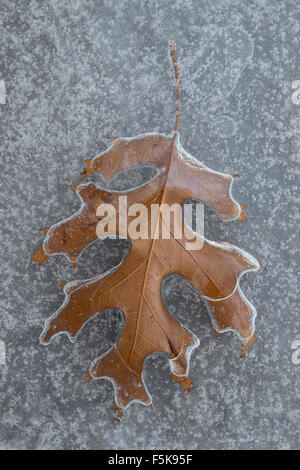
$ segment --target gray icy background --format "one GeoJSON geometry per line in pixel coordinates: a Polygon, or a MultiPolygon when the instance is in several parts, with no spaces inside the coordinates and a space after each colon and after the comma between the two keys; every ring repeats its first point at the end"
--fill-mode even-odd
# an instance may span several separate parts
{"type": "MultiPolygon", "coordinates": [[[[300,366],[292,364],[292,344],[300,335],[297,276],[297,224],[299,220],[299,151],[300,107],[291,102],[292,82],[300,79],[299,42],[300,26],[299,1],[170,0],[26,1],[1,0],[0,79],[5,80],[7,93],[6,104],[0,105],[1,187],[1,293],[0,339],[6,344],[7,363],[0,367],[0,449],[299,449],[300,402],[299,378],[300,366]],[[112,386],[107,380],[82,384],[81,379],[90,361],[112,345],[122,330],[122,321],[119,312],[101,314],[87,324],[75,345],[70,344],[66,336],[59,337],[47,348],[37,346],[44,320],[64,301],[58,283],[91,276],[104,271],[118,263],[127,243],[98,242],[83,254],[75,272],[64,257],[53,257],[40,268],[29,263],[31,253],[37,249],[44,238],[38,228],[53,224],[77,210],[79,202],[68,185],[79,181],[84,159],[94,156],[107,148],[111,136],[132,136],[151,131],[169,133],[173,130],[176,94],[168,44],[169,40],[177,40],[182,94],[181,142],[184,148],[213,169],[241,174],[233,187],[234,198],[247,205],[248,223],[236,222],[224,227],[214,213],[207,211],[206,232],[208,238],[228,240],[252,253],[268,268],[265,272],[246,275],[242,284],[245,293],[255,304],[261,316],[257,321],[257,339],[244,359],[240,358],[241,343],[234,334],[225,334],[217,341],[202,298],[182,280],[166,279],[165,294],[171,312],[200,338],[201,344],[192,356],[190,374],[194,387],[188,396],[178,384],[172,384],[166,357],[156,354],[145,362],[145,379],[153,398],[153,410],[134,404],[127,411],[121,424],[112,423],[112,386]]],[[[136,174],[128,184],[140,180],[136,174]]]]}

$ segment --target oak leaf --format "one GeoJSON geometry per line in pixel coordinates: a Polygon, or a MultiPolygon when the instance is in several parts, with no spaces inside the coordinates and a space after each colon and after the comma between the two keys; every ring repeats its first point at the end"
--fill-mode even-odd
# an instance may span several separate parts
{"type": "MultiPolygon", "coordinates": [[[[188,239],[187,234],[191,235],[191,228],[187,227],[181,238],[175,237],[175,219],[166,221],[162,209],[163,205],[182,204],[188,199],[195,198],[207,203],[220,213],[224,220],[245,220],[243,208],[232,199],[231,190],[234,175],[228,175],[211,170],[183,150],[179,142],[178,132],[180,112],[179,82],[175,43],[171,43],[171,51],[177,84],[177,111],[174,135],[149,134],[127,139],[116,139],[107,151],[91,160],[87,160],[82,177],[95,173],[102,173],[107,181],[118,172],[147,162],[156,166],[156,176],[141,187],[127,191],[128,205],[139,202],[148,206],[158,203],[159,207],[154,226],[154,237],[131,239],[132,249],[125,259],[111,271],[87,280],[70,282],[64,286],[65,302],[46,322],[41,337],[41,344],[47,344],[58,334],[65,333],[73,343],[84,324],[96,314],[110,308],[118,307],[124,312],[125,326],[118,343],[107,352],[93,361],[85,379],[106,378],[113,382],[115,394],[115,402],[120,415],[129,404],[135,401],[151,406],[151,398],[143,379],[143,366],[145,358],[156,351],[168,353],[172,378],[189,391],[191,384],[188,375],[190,354],[199,343],[196,335],[179,323],[167,310],[161,297],[161,282],[168,273],[180,274],[196,287],[208,303],[213,324],[218,334],[228,330],[236,332],[244,344],[244,352],[254,338],[255,307],[244,297],[238,281],[245,272],[258,270],[261,266],[254,257],[227,242],[218,243],[203,239],[203,246],[198,250],[187,250],[188,239]],[[170,239],[165,239],[160,235],[163,228],[170,233],[170,239]]],[[[49,256],[62,253],[69,257],[74,267],[82,250],[97,239],[96,227],[100,219],[96,209],[103,203],[111,203],[116,209],[116,223],[119,219],[118,192],[98,187],[91,183],[73,186],[81,201],[81,209],[70,218],[43,230],[47,234],[43,245],[31,258],[41,264],[49,256]]],[[[150,223],[151,214],[149,210],[147,214],[150,223]]],[[[184,225],[184,219],[179,222],[184,225]]]]}

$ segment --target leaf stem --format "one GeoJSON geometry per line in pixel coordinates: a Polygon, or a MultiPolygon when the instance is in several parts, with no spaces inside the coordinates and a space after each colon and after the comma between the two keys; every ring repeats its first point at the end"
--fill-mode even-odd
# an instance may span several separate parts
{"type": "Polygon", "coordinates": [[[178,132],[180,119],[180,110],[181,106],[180,101],[180,95],[179,76],[178,65],[176,51],[176,44],[175,40],[170,42],[171,56],[173,64],[176,82],[177,90],[177,101],[176,116],[175,129],[174,136],[176,136],[178,132]]]}

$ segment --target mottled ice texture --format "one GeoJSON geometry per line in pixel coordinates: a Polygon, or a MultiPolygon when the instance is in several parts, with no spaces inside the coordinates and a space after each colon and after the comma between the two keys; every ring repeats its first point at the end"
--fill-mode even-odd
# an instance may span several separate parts
{"type": "MultiPolygon", "coordinates": [[[[299,42],[300,30],[298,1],[182,0],[71,1],[49,0],[23,1],[1,0],[0,78],[6,84],[6,104],[0,104],[1,186],[1,269],[0,339],[6,344],[6,366],[0,365],[0,448],[69,449],[126,449],[299,448],[300,402],[299,366],[291,364],[292,342],[300,337],[299,310],[296,276],[299,215],[299,151],[300,107],[291,102],[292,82],[300,79],[299,42]],[[110,409],[113,399],[112,386],[108,381],[80,382],[90,361],[108,349],[122,330],[121,316],[117,311],[103,313],[87,324],[75,345],[70,344],[66,336],[57,337],[48,348],[38,347],[38,339],[45,319],[58,308],[64,298],[59,283],[96,275],[117,264],[128,245],[125,241],[98,242],[84,252],[74,272],[64,256],[51,258],[40,268],[29,263],[31,254],[44,239],[38,228],[52,224],[70,215],[80,204],[67,184],[79,182],[84,159],[92,157],[107,147],[111,136],[132,136],[151,131],[169,133],[173,130],[176,93],[168,45],[169,40],[177,40],[181,79],[182,101],[181,140],[183,147],[213,169],[241,174],[233,188],[234,198],[247,205],[248,223],[237,222],[224,227],[214,213],[207,221],[206,236],[215,240],[228,240],[258,257],[267,268],[266,272],[246,275],[241,287],[262,316],[257,321],[257,339],[244,360],[240,358],[241,343],[234,334],[224,334],[217,340],[204,304],[198,293],[180,279],[167,278],[163,289],[171,312],[200,338],[202,344],[192,355],[190,373],[194,387],[188,396],[179,385],[171,383],[167,358],[156,354],[145,362],[145,378],[154,402],[153,410],[134,404],[127,411],[120,425],[113,424],[110,409]]],[[[141,177],[130,174],[131,183],[140,182],[141,177]]],[[[100,175],[89,179],[101,182],[100,175]]]]}

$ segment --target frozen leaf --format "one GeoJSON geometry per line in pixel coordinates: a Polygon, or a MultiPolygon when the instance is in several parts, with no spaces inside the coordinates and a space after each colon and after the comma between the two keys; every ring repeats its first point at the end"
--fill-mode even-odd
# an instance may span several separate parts
{"type": "MultiPolygon", "coordinates": [[[[117,344],[104,354],[93,361],[85,379],[108,378],[114,385],[116,406],[121,413],[133,400],[151,406],[151,398],[143,379],[143,366],[145,358],[156,351],[168,353],[172,378],[189,391],[191,384],[188,375],[191,352],[199,343],[198,338],[170,315],[163,302],[161,294],[161,282],[170,273],[180,274],[199,290],[209,306],[213,324],[217,332],[235,331],[243,342],[245,350],[253,340],[256,309],[247,301],[240,288],[239,281],[244,272],[258,270],[260,266],[255,258],[227,242],[218,243],[207,240],[192,232],[181,217],[165,218],[163,207],[175,204],[183,205],[186,200],[195,198],[207,203],[218,211],[225,221],[232,219],[245,220],[241,206],[232,199],[231,188],[234,176],[220,173],[209,169],[182,149],[178,134],[180,111],[179,85],[175,43],[171,43],[171,50],[177,83],[178,108],[174,135],[170,136],[155,134],[144,135],[129,139],[116,139],[109,150],[92,160],[87,160],[83,176],[101,172],[107,180],[121,170],[145,163],[151,163],[157,167],[157,175],[146,184],[127,192],[128,204],[143,203],[148,209],[155,203],[158,210],[154,219],[151,211],[147,210],[143,221],[151,230],[151,236],[140,238],[131,237],[132,249],[126,258],[112,270],[87,280],[70,282],[64,286],[65,301],[58,311],[47,320],[41,338],[41,344],[47,344],[58,334],[65,333],[73,343],[86,322],[99,312],[116,307],[122,309],[125,319],[124,330],[117,344]],[[200,242],[198,249],[189,248],[192,243],[200,242]],[[181,236],[175,236],[179,226],[182,230],[181,236]],[[169,239],[162,236],[163,230],[170,235],[169,239]]],[[[74,265],[83,249],[97,239],[97,225],[100,219],[96,209],[104,203],[111,203],[115,209],[116,235],[120,234],[119,211],[118,200],[120,193],[87,183],[74,187],[81,201],[81,209],[70,218],[44,230],[47,234],[43,246],[33,256],[32,261],[42,262],[49,256],[60,253],[67,255],[74,265]]]]}

